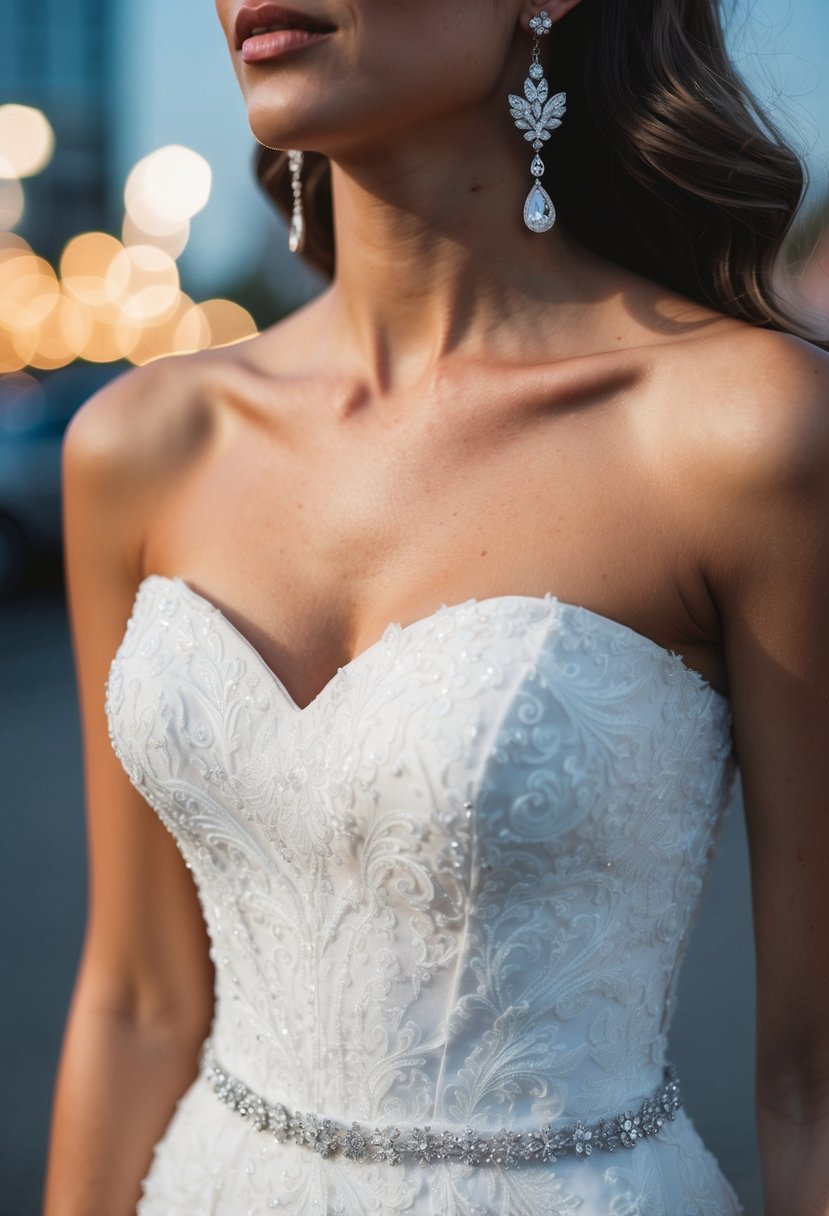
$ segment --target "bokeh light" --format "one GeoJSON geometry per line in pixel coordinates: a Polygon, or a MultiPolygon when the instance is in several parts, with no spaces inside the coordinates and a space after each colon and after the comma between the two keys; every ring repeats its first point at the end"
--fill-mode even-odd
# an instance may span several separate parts
{"type": "Polygon", "coordinates": [[[121,237],[124,247],[139,244],[151,244],[162,249],[174,258],[178,258],[186,247],[190,236],[190,221],[188,220],[164,233],[158,232],[149,232],[141,227],[130,214],[126,212],[122,225],[121,237]]]}
{"type": "Polygon", "coordinates": [[[228,299],[215,298],[199,303],[182,291],[177,260],[189,240],[191,218],[207,204],[211,187],[211,169],[202,156],[180,144],[162,147],[137,163],[127,178],[121,239],[105,231],[84,231],[69,239],[59,257],[57,271],[20,236],[7,230],[23,214],[24,198],[18,177],[52,154],[51,126],[36,125],[38,112],[26,107],[0,107],[0,115],[7,110],[5,129],[0,123],[0,155],[6,155],[5,175],[0,175],[0,373],[25,376],[24,367],[51,371],[80,358],[96,363],[126,360],[138,365],[166,356],[232,344],[253,337],[259,330],[250,312],[228,299]],[[25,129],[33,136],[27,159],[14,140],[25,129]]]}
{"type": "Polygon", "coordinates": [[[54,151],[55,139],[53,128],[41,110],[28,106],[10,103],[0,106],[0,178],[17,178],[37,174],[48,164],[54,151]]]}
{"type": "Polygon", "coordinates": [[[200,303],[200,308],[209,326],[211,337],[210,346],[214,347],[232,344],[250,338],[258,332],[256,324],[251,314],[239,305],[227,299],[211,299],[200,303]]]}
{"type": "Polygon", "coordinates": [[[203,349],[211,345],[211,331],[207,317],[200,305],[193,303],[182,311],[172,338],[176,350],[182,352],[203,349]]]}
{"type": "Polygon", "coordinates": [[[22,185],[16,177],[2,173],[2,158],[0,158],[0,231],[10,229],[16,226],[22,217],[25,206],[25,197],[22,185]]]}
{"type": "Polygon", "coordinates": [[[36,348],[28,361],[31,366],[44,370],[53,370],[73,362],[89,340],[92,326],[92,312],[61,290],[54,307],[44,319],[38,328],[36,348]]]}
{"type": "Polygon", "coordinates": [[[200,315],[200,309],[186,293],[179,293],[175,311],[154,325],[144,325],[137,342],[129,357],[134,364],[143,364],[171,354],[182,354],[210,346],[210,332],[206,322],[200,315]]]}
{"type": "Polygon", "coordinates": [[[118,239],[104,232],[85,232],[71,239],[64,248],[60,261],[60,272],[65,290],[78,301],[94,307],[109,304],[112,300],[111,290],[108,284],[108,274],[114,261],[124,248],[118,239]]]}
{"type": "Polygon", "coordinates": [[[15,334],[38,328],[55,307],[60,291],[56,275],[48,262],[32,253],[20,251],[11,253],[0,261],[0,323],[6,331],[15,334]]]}
{"type": "Polygon", "coordinates": [[[118,305],[124,316],[139,322],[157,322],[165,319],[175,310],[180,293],[178,269],[173,258],[163,250],[153,245],[135,245],[121,250],[111,262],[106,278],[106,286],[110,299],[118,305]]]}
{"type": "Polygon", "coordinates": [[[159,149],[137,163],[128,176],[124,193],[126,211],[135,225],[145,233],[168,236],[176,232],[206,205],[210,194],[212,175],[208,162],[195,151],[180,145],[170,145],[159,149]]]}
{"type": "Polygon", "coordinates": [[[98,363],[110,362],[129,357],[140,338],[141,327],[138,323],[123,317],[117,308],[111,305],[89,310],[90,327],[87,338],[79,352],[80,356],[91,362],[98,363]]]}

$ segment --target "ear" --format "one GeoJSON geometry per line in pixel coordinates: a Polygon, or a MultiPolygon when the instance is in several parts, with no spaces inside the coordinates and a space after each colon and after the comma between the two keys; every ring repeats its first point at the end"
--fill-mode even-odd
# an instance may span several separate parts
{"type": "Polygon", "coordinates": [[[528,26],[531,18],[544,12],[548,14],[554,25],[568,12],[578,4],[581,0],[540,0],[524,0],[521,6],[520,21],[522,29],[529,34],[533,33],[528,26]]]}

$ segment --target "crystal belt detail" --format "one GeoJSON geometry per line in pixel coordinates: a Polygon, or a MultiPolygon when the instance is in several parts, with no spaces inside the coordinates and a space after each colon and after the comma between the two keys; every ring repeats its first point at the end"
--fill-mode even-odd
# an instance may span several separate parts
{"type": "Polygon", "coordinates": [[[437,1161],[452,1161],[472,1165],[499,1165],[506,1169],[528,1161],[554,1162],[570,1154],[585,1159],[594,1150],[613,1152],[621,1148],[632,1149],[640,1139],[657,1134],[666,1118],[673,1120],[682,1103],[674,1065],[665,1065],[663,1085],[634,1112],[628,1111],[591,1124],[578,1121],[563,1127],[548,1122],[536,1129],[513,1132],[503,1129],[487,1135],[468,1126],[460,1130],[431,1131],[430,1124],[403,1134],[396,1126],[367,1126],[352,1122],[350,1127],[313,1113],[292,1112],[280,1103],[269,1103],[219,1065],[208,1037],[201,1049],[201,1073],[220,1100],[260,1130],[283,1142],[291,1140],[326,1157],[341,1153],[345,1158],[396,1164],[406,1156],[424,1166],[437,1161]]]}

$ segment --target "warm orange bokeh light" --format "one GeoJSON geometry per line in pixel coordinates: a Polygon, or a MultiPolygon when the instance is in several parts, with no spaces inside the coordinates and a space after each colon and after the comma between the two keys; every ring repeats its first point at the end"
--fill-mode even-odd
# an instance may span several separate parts
{"type": "Polygon", "coordinates": [[[10,232],[0,232],[0,261],[21,252],[33,252],[31,247],[24,237],[16,233],[10,232]]]}
{"type": "Polygon", "coordinates": [[[113,298],[107,283],[107,277],[112,263],[123,250],[123,245],[114,237],[104,232],[94,231],[80,234],[70,240],[64,248],[60,258],[60,272],[64,290],[78,302],[92,306],[103,306],[111,304],[113,298]]]}
{"type": "Polygon", "coordinates": [[[203,349],[209,347],[211,343],[211,333],[209,323],[200,305],[193,303],[185,309],[178,322],[173,338],[174,347],[178,351],[183,352],[203,349]]]}
{"type": "Polygon", "coordinates": [[[145,326],[135,347],[130,354],[131,361],[137,364],[143,364],[168,355],[185,353],[205,348],[210,345],[210,332],[205,319],[201,316],[199,308],[186,293],[179,293],[177,305],[173,313],[158,324],[145,326]]]}
{"type": "Polygon", "coordinates": [[[141,335],[141,327],[124,319],[116,307],[111,305],[90,310],[90,319],[91,323],[88,337],[79,353],[81,357],[96,363],[106,363],[129,357],[141,335]]]}
{"type": "Polygon", "coordinates": [[[36,349],[36,331],[30,331],[18,334],[7,331],[0,325],[0,373],[21,370],[27,366],[36,349]]]}
{"type": "Polygon", "coordinates": [[[133,245],[120,251],[111,263],[107,276],[107,288],[111,300],[117,304],[124,317],[139,323],[156,323],[164,320],[176,309],[180,292],[178,268],[173,258],[157,245],[133,245]]]}
{"type": "Polygon", "coordinates": [[[126,359],[138,365],[168,356],[241,342],[259,333],[251,313],[228,299],[214,298],[198,304],[182,291],[177,261],[189,238],[191,218],[208,203],[212,172],[206,160],[191,149],[178,145],[158,149],[135,165],[125,186],[125,210],[121,239],[100,230],[80,233],[67,242],[59,258],[59,274],[18,235],[3,229],[3,223],[16,222],[23,208],[19,174],[36,171],[34,150],[14,141],[21,130],[40,131],[40,156],[51,154],[45,117],[27,107],[0,107],[0,372],[19,374],[26,365],[42,370],[56,369],[80,358],[99,364],[126,359]]]}
{"type": "MultiPolygon", "coordinates": [[[[9,334],[16,346],[18,336],[26,334],[41,324],[53,310],[61,292],[51,264],[31,253],[21,253],[17,256],[7,257],[0,262],[0,325],[9,334]]],[[[23,338],[24,349],[29,349],[28,339],[23,338]]]]}
{"type": "Polygon", "coordinates": [[[215,347],[231,344],[254,336],[259,332],[251,314],[239,305],[229,300],[218,298],[202,302],[199,306],[209,326],[211,335],[210,347],[215,347]]]}
{"type": "Polygon", "coordinates": [[[54,309],[38,328],[36,349],[29,359],[30,365],[45,370],[64,366],[76,359],[90,339],[93,322],[93,314],[90,308],[79,303],[61,291],[54,309]]]}

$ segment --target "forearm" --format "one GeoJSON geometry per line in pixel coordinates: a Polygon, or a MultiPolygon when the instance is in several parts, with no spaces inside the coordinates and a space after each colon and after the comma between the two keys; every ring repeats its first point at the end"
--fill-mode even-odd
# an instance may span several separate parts
{"type": "Polygon", "coordinates": [[[757,1113],[758,1138],[761,1155],[765,1199],[763,1216],[829,1216],[829,1115],[799,1121],[771,1107],[758,1104],[757,1113]]]}
{"type": "Polygon", "coordinates": [[[165,1130],[177,1102],[196,1074],[198,1046],[193,1034],[137,1025],[128,1018],[85,1008],[82,999],[74,1002],[68,1019],[55,1088],[42,1216],[133,1216],[140,1196],[140,1183],[151,1163],[152,1149],[165,1130]]]}

